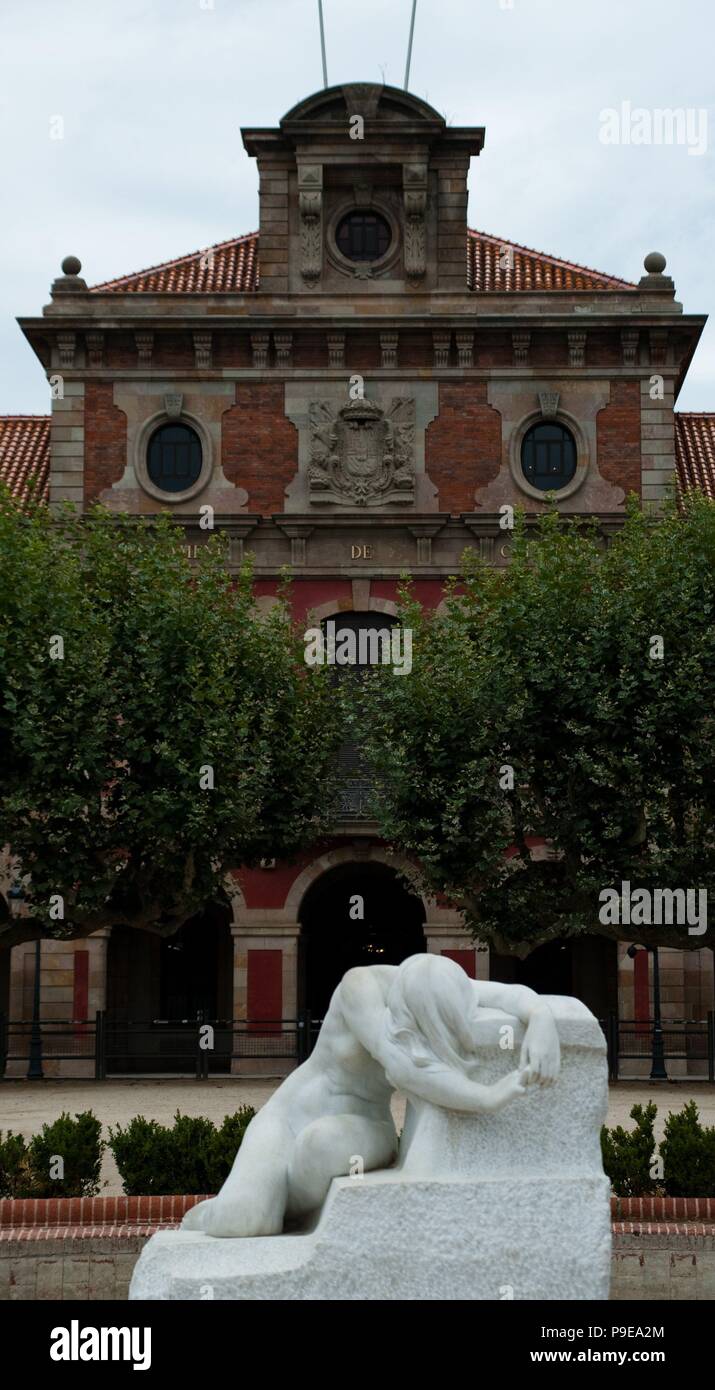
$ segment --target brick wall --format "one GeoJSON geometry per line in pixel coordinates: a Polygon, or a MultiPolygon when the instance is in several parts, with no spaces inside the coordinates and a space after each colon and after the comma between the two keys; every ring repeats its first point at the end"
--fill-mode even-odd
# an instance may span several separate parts
{"type": "Polygon", "coordinates": [[[125,469],[127,452],[127,422],[125,414],[113,403],[113,386],[109,384],[88,383],[86,388],[85,409],[85,471],[84,502],[86,506],[99,497],[100,493],[121,478],[125,469]]]}
{"type": "Polygon", "coordinates": [[[623,488],[627,494],[632,491],[641,496],[641,432],[640,383],[636,381],[613,381],[611,385],[610,403],[597,414],[597,460],[600,473],[606,480],[623,488]]]}
{"type": "Polygon", "coordinates": [[[474,510],[474,489],[487,483],[497,476],[501,463],[501,416],[487,401],[487,383],[439,384],[439,415],[428,427],[426,435],[426,470],[437,490],[439,511],[455,513],[474,510]]]}
{"type": "MultiPolygon", "coordinates": [[[[0,1201],[0,1300],[76,1300],[126,1299],[133,1269],[143,1245],[158,1230],[176,1228],[184,1212],[201,1197],[101,1198],[0,1201]]],[[[715,1199],[612,1199],[613,1236],[611,1300],[668,1300],[711,1301],[715,1295],[715,1199]]]]}
{"type": "Polygon", "coordinates": [[[236,385],[236,404],[224,413],[222,429],[222,466],[226,479],[245,488],[248,493],[249,511],[265,514],[284,511],[286,487],[298,469],[298,432],[284,414],[284,387],[282,383],[243,382],[236,385]]]}

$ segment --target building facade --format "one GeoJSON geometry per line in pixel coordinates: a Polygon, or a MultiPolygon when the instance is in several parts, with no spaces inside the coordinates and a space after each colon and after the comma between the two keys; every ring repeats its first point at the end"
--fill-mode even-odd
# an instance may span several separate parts
{"type": "MultiPolygon", "coordinates": [[[[322,91],[297,105],[274,129],[245,129],[242,140],[259,173],[259,231],[90,288],[75,257],[67,257],[42,315],[19,320],[52,388],[51,417],[7,417],[0,421],[0,470],[20,499],[32,484],[57,502],[147,516],[168,509],[184,527],[190,557],[208,538],[200,522],[211,507],[215,526],[227,533],[231,568],[252,552],[259,605],[271,607],[283,567],[290,566],[295,614],[311,625],[332,617],[370,628],[395,618],[399,574],[411,571],[419,599],[436,607],[465,550],[474,549],[496,567],[509,564],[509,535],[500,525],[504,506],[520,506],[536,518],[549,491],[564,514],[595,516],[606,538],[621,526],[629,492],[656,507],[673,486],[715,494],[715,415],[678,414],[675,404],[705,320],[682,310],[662,256],[652,252],[637,283],[603,274],[468,228],[466,179],[485,142],[483,128],[452,128],[424,101],[387,85],[353,84],[322,91]]],[[[472,974],[523,981],[547,992],[575,992],[600,1016],[650,1017],[648,958],[597,938],[543,947],[522,963],[475,948],[454,909],[410,896],[362,808],[360,777],[346,776],[344,801],[330,841],[296,862],[235,871],[230,908],[209,910],[169,942],[118,927],[77,943],[46,943],[41,958],[41,1007],[45,1019],[87,1019],[100,1009],[113,1020],[211,1017],[252,1022],[322,1015],[332,988],[348,965],[373,959],[397,960],[421,948],[450,954],[472,974]],[[365,899],[365,921],[350,922],[345,906],[354,893],[365,899]]],[[[712,952],[661,951],[662,1000],[665,1017],[701,1020],[713,1006],[712,952]]],[[[0,1010],[16,1020],[31,1017],[36,948],[27,945],[0,958],[0,1010]]],[[[81,1070],[85,1062],[48,1061],[44,1070],[81,1070]]],[[[153,1070],[165,1065],[157,1046],[153,1070]]]]}

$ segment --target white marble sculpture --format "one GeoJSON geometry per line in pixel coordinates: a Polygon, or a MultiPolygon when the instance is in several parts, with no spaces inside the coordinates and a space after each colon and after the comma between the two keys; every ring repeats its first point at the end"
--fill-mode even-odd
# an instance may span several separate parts
{"type": "Polygon", "coordinates": [[[192,1208],[180,1229],[155,1233],[141,1252],[130,1286],[131,1300],[602,1300],[608,1298],[611,1238],[608,1180],[603,1171],[599,1138],[607,1107],[606,1045],[599,1023],[578,999],[539,996],[522,987],[471,981],[452,960],[429,954],[411,958],[399,967],[376,966],[349,971],[335,993],[313,1055],[283,1083],[250,1124],[232,1171],[218,1197],[192,1208]],[[398,1087],[409,1102],[398,1154],[389,1098],[398,1087]]]}
{"type": "MultiPolygon", "coordinates": [[[[374,966],[349,970],[333,995],[313,1054],[279,1086],[249,1125],[232,1170],[218,1196],[188,1211],[182,1229],[220,1237],[255,1237],[281,1234],[287,1219],[304,1218],[321,1208],[334,1178],[391,1167],[397,1154],[397,1137],[389,1104],[395,1088],[406,1094],[410,1106],[402,1149],[413,1134],[420,1107],[428,1106],[472,1116],[493,1114],[524,1096],[530,1086],[551,1086],[560,1074],[559,1036],[551,1009],[538,994],[522,986],[472,980],[448,957],[425,954],[411,957],[399,966],[374,966]],[[477,1047],[477,1025],[484,1011],[497,1009],[526,1026],[517,1067],[490,1084],[479,1078],[482,1064],[477,1047]]],[[[513,1032],[507,1020],[499,1041],[508,1055],[513,1032]]]]}

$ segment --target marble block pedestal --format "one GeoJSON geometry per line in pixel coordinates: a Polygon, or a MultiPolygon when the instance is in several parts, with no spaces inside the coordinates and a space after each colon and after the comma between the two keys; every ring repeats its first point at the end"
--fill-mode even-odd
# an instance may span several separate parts
{"type": "MultiPolygon", "coordinates": [[[[556,1019],[562,1050],[562,1073],[552,1089],[533,1088],[494,1115],[466,1116],[421,1103],[409,1113],[397,1167],[363,1176],[335,1179],[316,1225],[310,1233],[239,1239],[218,1239],[185,1230],[156,1234],[141,1253],[132,1281],[129,1299],[480,1300],[607,1300],[610,1263],[610,1187],[602,1168],[599,1134],[607,1109],[606,1047],[598,1022],[578,1000],[556,996],[547,998],[556,1019]]],[[[513,1068],[524,1029],[514,1018],[484,1009],[478,1027],[479,1079],[490,1083],[513,1068]],[[506,1025],[513,1027],[515,1051],[498,1046],[506,1025]]]]}

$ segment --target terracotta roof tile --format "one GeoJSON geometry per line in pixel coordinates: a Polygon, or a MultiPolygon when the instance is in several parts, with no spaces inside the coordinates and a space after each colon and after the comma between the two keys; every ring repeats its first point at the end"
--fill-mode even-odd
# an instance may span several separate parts
{"type": "Polygon", "coordinates": [[[679,494],[698,488],[715,501],[715,412],[695,413],[675,413],[677,483],[679,494]]]}
{"type": "MultiPolygon", "coordinates": [[[[467,242],[468,288],[480,291],[628,290],[636,288],[634,284],[533,250],[482,232],[469,230],[467,242]]],[[[150,268],[91,287],[93,293],[169,293],[252,292],[257,289],[259,276],[259,245],[257,233],[252,233],[150,268]]]]}
{"type": "Polygon", "coordinates": [[[50,436],[50,416],[0,416],[0,480],[6,484],[15,498],[22,503],[27,502],[31,492],[42,501],[48,501],[49,489],[50,436]]]}
{"type": "Polygon", "coordinates": [[[475,230],[468,230],[468,284],[470,289],[480,291],[535,291],[624,289],[629,290],[636,288],[634,284],[602,273],[475,230]]]}
{"type": "Polygon", "coordinates": [[[258,288],[258,233],[251,233],[189,254],[183,257],[113,280],[92,287],[92,293],[176,293],[251,292],[258,288]]]}

